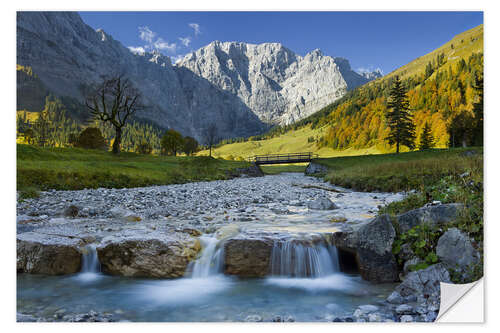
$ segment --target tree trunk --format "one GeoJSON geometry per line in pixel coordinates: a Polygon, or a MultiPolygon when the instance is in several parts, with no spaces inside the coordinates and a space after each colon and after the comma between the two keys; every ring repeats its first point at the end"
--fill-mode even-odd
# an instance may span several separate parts
{"type": "Polygon", "coordinates": [[[400,146],[399,142],[399,140],[396,144],[396,154],[399,154],[399,144],[400,146]]]}
{"type": "Polygon", "coordinates": [[[209,145],[209,156],[211,157],[212,156],[211,153],[212,149],[212,145],[209,145]]]}
{"type": "Polygon", "coordinates": [[[115,130],[115,138],[113,144],[112,151],[114,154],[118,154],[120,153],[120,149],[122,132],[122,128],[120,127],[116,127],[115,130]]]}

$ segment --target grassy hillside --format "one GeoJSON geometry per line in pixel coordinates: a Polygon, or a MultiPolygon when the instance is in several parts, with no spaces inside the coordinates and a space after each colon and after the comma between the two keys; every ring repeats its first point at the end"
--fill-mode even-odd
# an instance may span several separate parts
{"type": "MultiPolygon", "coordinates": [[[[227,159],[231,159],[240,157],[245,158],[260,154],[306,152],[310,151],[317,153],[323,157],[348,156],[368,154],[378,154],[386,152],[382,149],[379,149],[375,147],[371,147],[363,149],[347,149],[342,151],[338,150],[334,150],[327,147],[317,147],[316,141],[324,135],[326,127],[312,129],[310,124],[296,130],[286,132],[282,135],[271,138],[267,140],[252,140],[236,143],[223,145],[213,150],[213,156],[227,159]]],[[[208,150],[202,150],[196,155],[208,155],[208,150]]]]}
{"type": "Polygon", "coordinates": [[[456,36],[436,50],[418,58],[408,64],[381,78],[348,92],[344,97],[305,119],[292,125],[274,128],[268,133],[251,138],[246,141],[224,145],[215,149],[215,154],[224,157],[248,156],[261,153],[311,151],[318,153],[323,157],[383,153],[392,152],[394,148],[387,145],[384,139],[388,132],[385,119],[389,91],[395,74],[401,76],[408,91],[408,97],[416,125],[417,145],[419,136],[426,122],[431,125],[431,130],[437,148],[448,147],[450,140],[449,125],[457,116],[466,115],[472,117],[473,103],[477,101],[479,91],[474,88],[476,79],[483,76],[483,24],[456,36]]]}
{"type": "MultiPolygon", "coordinates": [[[[382,79],[386,79],[398,75],[403,79],[416,75],[420,75],[424,73],[426,65],[436,59],[436,56],[442,53],[444,54],[446,61],[446,65],[442,68],[447,70],[449,66],[456,65],[460,59],[469,57],[473,53],[483,52],[483,41],[484,27],[482,24],[456,36],[451,40],[440,47],[425,55],[420,57],[388,74],[382,79]]],[[[373,84],[377,82],[375,81],[370,83],[373,84]]]]}
{"type": "Polygon", "coordinates": [[[104,187],[111,188],[138,187],[142,186],[181,183],[196,181],[222,179],[228,178],[228,171],[249,165],[245,162],[228,161],[205,157],[182,157],[141,155],[134,153],[122,153],[116,156],[109,152],[74,148],[43,148],[27,145],[17,145],[17,188],[21,191],[26,191],[34,188],[44,190],[52,189],[69,190],[104,187]]]}

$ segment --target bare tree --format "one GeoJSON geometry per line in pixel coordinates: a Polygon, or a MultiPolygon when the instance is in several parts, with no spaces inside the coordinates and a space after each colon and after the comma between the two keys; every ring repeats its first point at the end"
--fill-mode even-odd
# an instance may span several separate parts
{"type": "Polygon", "coordinates": [[[90,91],[87,95],[85,102],[86,106],[94,117],[104,122],[109,122],[115,128],[115,136],[112,149],[113,153],[118,154],[120,151],[122,132],[127,120],[130,116],[143,108],[142,101],[142,97],[139,91],[134,88],[130,80],[120,75],[106,78],[103,78],[103,82],[90,91]]]}
{"type": "Polygon", "coordinates": [[[218,129],[216,124],[215,123],[211,123],[203,130],[202,135],[206,144],[209,146],[209,156],[211,156],[212,151],[212,147],[217,143],[219,139],[218,136],[218,129]]]}

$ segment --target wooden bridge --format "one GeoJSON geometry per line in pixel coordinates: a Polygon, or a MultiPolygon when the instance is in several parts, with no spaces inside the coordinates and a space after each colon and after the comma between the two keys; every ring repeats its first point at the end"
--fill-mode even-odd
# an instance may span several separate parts
{"type": "Polygon", "coordinates": [[[256,155],[248,159],[248,160],[258,165],[269,164],[279,164],[298,163],[311,162],[311,160],[318,157],[318,155],[311,152],[304,152],[300,153],[276,154],[256,155]]]}

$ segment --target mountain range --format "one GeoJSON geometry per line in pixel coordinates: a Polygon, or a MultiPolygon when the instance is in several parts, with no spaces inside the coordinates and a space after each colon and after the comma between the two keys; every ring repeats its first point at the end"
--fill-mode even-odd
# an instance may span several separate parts
{"type": "Polygon", "coordinates": [[[347,91],[381,76],[379,71],[360,74],[352,70],[347,59],[325,55],[318,49],[302,57],[278,43],[251,44],[240,42],[225,42],[215,41],[187,55],[176,64],[172,64],[170,58],[156,51],[138,54],[134,53],[101,29],[95,30],[86,24],[76,12],[17,12],[17,65],[31,67],[34,77],[29,79],[18,72],[17,93],[19,110],[40,111],[45,97],[49,93],[60,97],[71,98],[80,103],[84,100],[83,87],[99,82],[104,74],[125,74],[141,92],[149,108],[138,116],[163,128],[173,128],[185,135],[190,135],[202,141],[201,132],[210,123],[217,124],[220,138],[245,137],[262,133],[272,126],[291,124],[310,115],[345,95],[347,91]]]}

